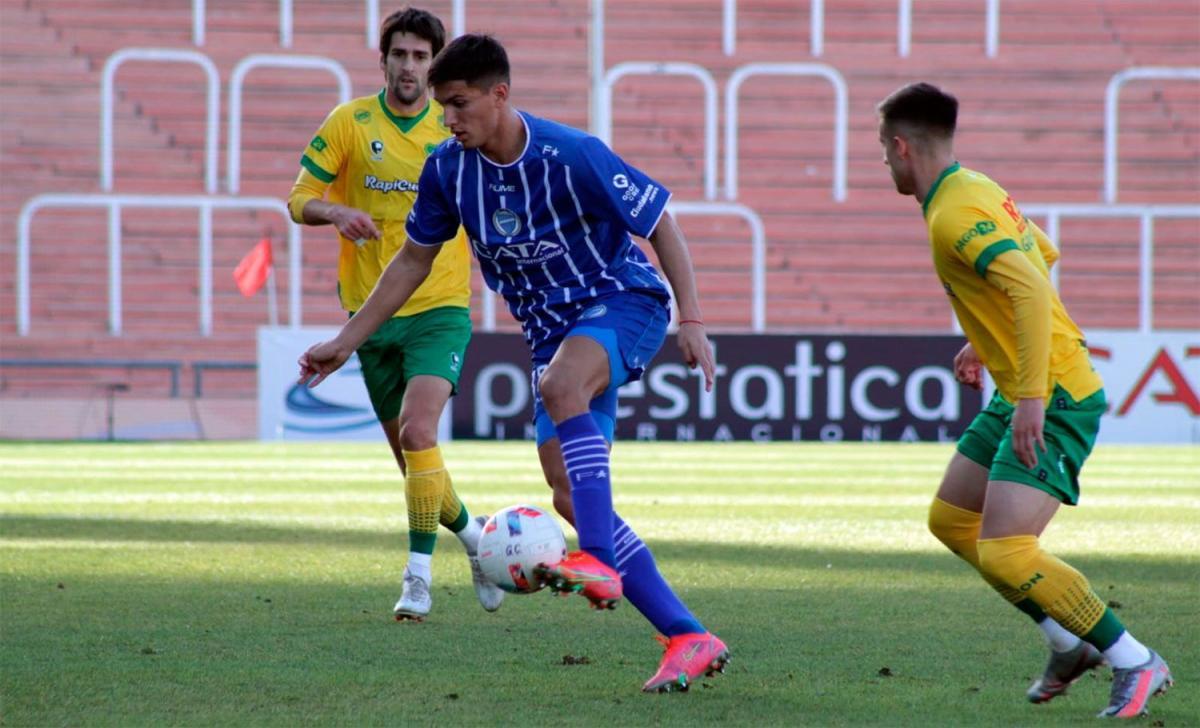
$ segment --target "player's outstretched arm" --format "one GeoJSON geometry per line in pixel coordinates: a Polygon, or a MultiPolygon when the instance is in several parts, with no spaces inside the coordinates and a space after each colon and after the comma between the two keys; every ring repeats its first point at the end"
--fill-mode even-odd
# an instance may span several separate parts
{"type": "Polygon", "coordinates": [[[685,363],[692,368],[699,366],[705,377],[706,391],[711,391],[715,369],[712,350],[705,331],[699,303],[692,260],[682,233],[674,219],[669,213],[664,212],[658,224],[649,239],[658,257],[661,266],[673,290],[680,313],[680,323],[677,338],[685,363]]]}
{"type": "Polygon", "coordinates": [[[425,280],[440,249],[441,245],[421,246],[407,240],[386,268],[365,303],[343,327],[334,339],[316,344],[303,354],[298,361],[300,369],[299,381],[313,388],[339,368],[359,346],[399,309],[405,304],[419,285],[425,280]]]}

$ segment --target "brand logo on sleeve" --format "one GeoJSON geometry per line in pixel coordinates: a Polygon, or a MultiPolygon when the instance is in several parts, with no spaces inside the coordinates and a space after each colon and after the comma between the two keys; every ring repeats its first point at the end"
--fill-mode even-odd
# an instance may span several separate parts
{"type": "Polygon", "coordinates": [[[653,202],[657,196],[659,188],[652,184],[648,184],[635,206],[630,212],[630,217],[634,218],[638,217],[646,205],[653,202]]]}
{"type": "Polygon", "coordinates": [[[314,149],[319,152],[323,152],[327,147],[327,143],[320,135],[314,136],[314,137],[310,143],[310,146],[314,149]]]}
{"type": "Polygon", "coordinates": [[[616,174],[612,179],[613,186],[618,189],[626,189],[629,185],[629,179],[623,174],[616,174]]]}
{"type": "Polygon", "coordinates": [[[978,222],[959,238],[955,245],[956,252],[961,252],[974,238],[985,236],[994,232],[997,228],[996,223],[990,220],[985,220],[978,222]]]}
{"type": "Polygon", "coordinates": [[[360,124],[366,124],[371,119],[371,113],[364,109],[360,109],[354,112],[353,119],[360,124]]]}

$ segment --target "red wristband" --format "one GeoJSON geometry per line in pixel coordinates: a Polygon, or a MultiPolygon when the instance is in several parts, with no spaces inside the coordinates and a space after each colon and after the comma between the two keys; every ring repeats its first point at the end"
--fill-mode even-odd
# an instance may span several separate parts
{"type": "Polygon", "coordinates": [[[681,320],[677,322],[679,325],[688,324],[696,324],[704,326],[704,322],[701,320],[681,320]]]}

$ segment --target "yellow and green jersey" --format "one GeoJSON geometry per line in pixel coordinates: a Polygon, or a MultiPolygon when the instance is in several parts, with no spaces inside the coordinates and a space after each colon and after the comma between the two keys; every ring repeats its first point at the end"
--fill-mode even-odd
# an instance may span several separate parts
{"type": "MultiPolygon", "coordinates": [[[[367,212],[382,235],[380,240],[354,241],[339,235],[338,291],[343,308],[349,312],[360,309],[383,271],[406,240],[405,222],[418,192],[418,181],[426,158],[450,133],[443,123],[441,106],[431,100],[422,112],[409,118],[396,115],[386,104],[386,89],[376,95],[357,98],[336,107],[325,120],[300,158],[302,168],[289,197],[289,210],[298,223],[305,203],[328,194],[329,201],[367,212]]],[[[396,315],[405,316],[442,306],[468,306],[470,294],[470,261],[465,236],[460,228],[455,238],[442,246],[428,277],[396,315]]]]}
{"type": "Polygon", "coordinates": [[[1058,251],[1043,231],[1021,213],[1010,195],[988,177],[954,163],[940,174],[922,204],[929,230],[934,266],[965,334],[993,378],[1001,395],[1012,404],[1023,398],[1048,398],[1056,384],[1060,385],[1078,402],[1102,388],[1102,381],[1091,365],[1081,331],[1068,315],[1049,279],[1049,269],[1058,258],[1058,251]]]}

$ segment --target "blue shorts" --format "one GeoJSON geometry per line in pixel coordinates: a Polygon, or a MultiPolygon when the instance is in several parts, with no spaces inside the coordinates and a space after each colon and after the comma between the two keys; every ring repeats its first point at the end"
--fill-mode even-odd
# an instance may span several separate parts
{"type": "MultiPolygon", "coordinates": [[[[561,339],[583,335],[599,343],[608,353],[610,376],[608,387],[589,404],[591,412],[606,439],[611,443],[614,435],[618,388],[626,383],[640,379],[646,367],[661,347],[665,338],[669,317],[667,305],[660,299],[637,293],[623,292],[600,298],[582,310],[561,339]]],[[[556,429],[543,404],[538,385],[540,377],[556,352],[561,341],[546,343],[534,352],[531,385],[534,398],[534,418],[538,447],[557,436],[556,429]]]]}

